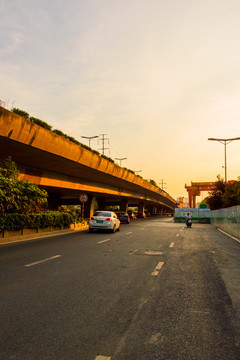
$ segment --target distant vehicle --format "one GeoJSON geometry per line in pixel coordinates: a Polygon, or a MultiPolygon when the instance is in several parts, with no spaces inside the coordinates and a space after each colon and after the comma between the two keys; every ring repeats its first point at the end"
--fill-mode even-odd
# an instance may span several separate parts
{"type": "Polygon", "coordinates": [[[127,211],[129,216],[131,220],[133,220],[137,218],[136,213],[131,210],[129,210],[127,211]]]}
{"type": "Polygon", "coordinates": [[[146,216],[145,212],[138,212],[137,214],[137,218],[146,218],[146,216]]]}
{"type": "Polygon", "coordinates": [[[130,222],[130,218],[129,214],[123,211],[115,211],[116,214],[121,223],[125,223],[129,224],[130,222]]]}
{"type": "Polygon", "coordinates": [[[97,230],[108,230],[114,233],[115,231],[119,231],[120,229],[120,222],[115,212],[109,211],[98,211],[94,213],[94,214],[89,220],[89,232],[93,233],[92,232],[96,229],[97,230]]]}

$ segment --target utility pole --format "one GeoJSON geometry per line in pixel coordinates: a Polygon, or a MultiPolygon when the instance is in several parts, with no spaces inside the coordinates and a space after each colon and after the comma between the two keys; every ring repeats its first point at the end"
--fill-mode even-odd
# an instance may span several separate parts
{"type": "Polygon", "coordinates": [[[105,150],[109,150],[111,148],[106,148],[105,145],[105,141],[108,141],[108,145],[109,143],[109,139],[104,137],[108,134],[103,134],[99,135],[103,137],[102,138],[98,140],[101,141],[102,141],[102,148],[98,150],[101,150],[103,155],[105,155],[105,150]]]}
{"type": "Polygon", "coordinates": [[[166,185],[166,182],[164,182],[164,179],[161,179],[161,182],[159,184],[161,185],[161,189],[164,190],[164,185],[166,185]]]}

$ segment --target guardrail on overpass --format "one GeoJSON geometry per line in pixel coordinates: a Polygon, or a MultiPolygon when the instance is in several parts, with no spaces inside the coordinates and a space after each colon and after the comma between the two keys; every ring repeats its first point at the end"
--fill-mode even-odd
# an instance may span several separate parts
{"type": "Polygon", "coordinates": [[[20,173],[20,178],[29,180],[37,184],[40,188],[44,188],[49,193],[49,208],[56,208],[60,205],[67,204],[79,204],[79,195],[83,193],[87,193],[89,198],[86,208],[86,214],[91,212],[93,208],[93,203],[97,200],[101,206],[119,203],[122,210],[129,206],[138,206],[141,212],[145,206],[166,211],[173,211],[176,206],[176,201],[167,193],[138,176],[90,151],[58,135],[35,124],[29,120],[0,107],[0,151],[1,157],[11,156],[13,161],[17,162],[20,173]]]}

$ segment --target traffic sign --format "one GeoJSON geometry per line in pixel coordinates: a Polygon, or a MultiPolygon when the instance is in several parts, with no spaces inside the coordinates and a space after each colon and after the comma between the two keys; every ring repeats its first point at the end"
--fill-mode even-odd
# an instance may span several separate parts
{"type": "Polygon", "coordinates": [[[87,202],[88,201],[88,197],[87,194],[81,194],[79,198],[79,200],[83,203],[87,202]]]}

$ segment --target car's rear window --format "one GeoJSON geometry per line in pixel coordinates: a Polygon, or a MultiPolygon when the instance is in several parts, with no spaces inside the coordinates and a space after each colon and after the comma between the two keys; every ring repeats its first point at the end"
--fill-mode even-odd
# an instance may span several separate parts
{"type": "Polygon", "coordinates": [[[111,213],[109,212],[99,212],[101,211],[94,213],[93,217],[94,216],[98,216],[111,217],[111,213]]]}

